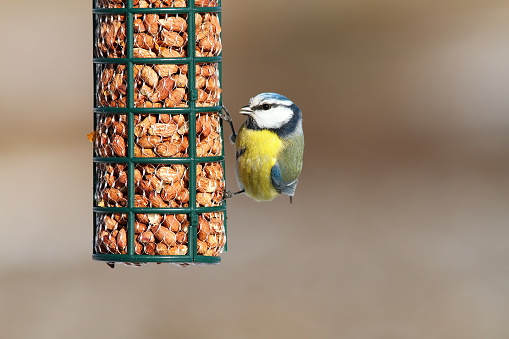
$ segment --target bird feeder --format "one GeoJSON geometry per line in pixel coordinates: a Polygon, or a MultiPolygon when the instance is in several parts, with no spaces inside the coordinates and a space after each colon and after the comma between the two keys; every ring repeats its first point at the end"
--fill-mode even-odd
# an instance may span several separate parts
{"type": "Polygon", "coordinates": [[[94,155],[94,202],[93,259],[107,262],[111,266],[117,262],[137,265],[148,262],[190,264],[207,264],[218,263],[226,242],[226,204],[223,198],[225,184],[224,167],[221,86],[221,9],[219,0],[95,0],[93,12],[94,20],[94,131],[93,135],[94,155]]]}

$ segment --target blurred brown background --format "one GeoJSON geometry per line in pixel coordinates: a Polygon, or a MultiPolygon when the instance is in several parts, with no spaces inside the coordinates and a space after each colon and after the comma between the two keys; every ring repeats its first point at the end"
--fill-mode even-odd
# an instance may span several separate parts
{"type": "MultiPolygon", "coordinates": [[[[24,1],[22,9],[17,2],[3,2],[0,41],[2,131],[0,135],[2,192],[0,200],[3,242],[0,248],[1,284],[1,338],[311,338],[388,339],[411,338],[509,338],[509,330],[509,68],[509,1],[483,0],[409,1],[405,0],[223,1],[224,102],[234,113],[258,92],[277,91],[293,99],[304,111],[306,139],[305,166],[293,205],[283,196],[270,203],[257,203],[243,196],[229,201],[229,249],[219,266],[181,268],[171,265],[108,268],[104,263],[92,261],[92,151],[85,135],[92,130],[92,24],[91,1],[24,1]]],[[[229,188],[235,189],[232,148],[227,148],[229,188]]]]}

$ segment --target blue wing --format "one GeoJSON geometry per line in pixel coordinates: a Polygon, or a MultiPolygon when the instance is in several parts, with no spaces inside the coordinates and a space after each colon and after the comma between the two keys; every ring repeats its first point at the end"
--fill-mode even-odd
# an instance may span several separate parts
{"type": "Polygon", "coordinates": [[[278,156],[278,160],[275,165],[271,168],[271,180],[274,187],[279,193],[283,193],[292,196],[294,195],[302,167],[302,163],[304,144],[303,136],[298,136],[288,138],[283,145],[285,145],[281,152],[278,156]]]}
{"type": "Polygon", "coordinates": [[[290,196],[293,196],[298,182],[298,179],[296,179],[291,182],[286,182],[283,178],[280,167],[277,163],[272,167],[271,172],[271,180],[274,187],[279,193],[283,193],[290,196]]]}

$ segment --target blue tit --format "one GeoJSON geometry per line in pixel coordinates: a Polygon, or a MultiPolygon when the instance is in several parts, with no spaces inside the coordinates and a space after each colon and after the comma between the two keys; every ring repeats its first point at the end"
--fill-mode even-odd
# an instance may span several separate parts
{"type": "Polygon", "coordinates": [[[295,192],[303,161],[304,139],[302,124],[302,113],[298,106],[284,96],[276,93],[262,93],[252,98],[247,106],[241,108],[240,113],[247,116],[247,120],[242,125],[237,134],[232,134],[232,140],[235,144],[236,152],[236,169],[238,182],[241,189],[238,193],[245,193],[256,201],[270,201],[283,192],[290,197],[290,203],[295,192]]]}

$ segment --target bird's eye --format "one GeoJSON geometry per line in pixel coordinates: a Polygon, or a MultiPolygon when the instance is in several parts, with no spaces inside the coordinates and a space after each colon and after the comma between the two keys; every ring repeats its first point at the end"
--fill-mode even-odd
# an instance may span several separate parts
{"type": "Polygon", "coordinates": [[[269,110],[271,107],[271,105],[269,104],[263,104],[262,107],[263,110],[269,110]]]}

